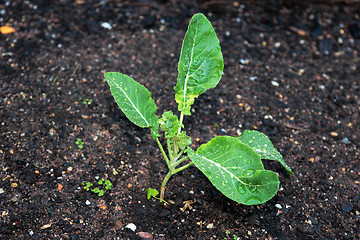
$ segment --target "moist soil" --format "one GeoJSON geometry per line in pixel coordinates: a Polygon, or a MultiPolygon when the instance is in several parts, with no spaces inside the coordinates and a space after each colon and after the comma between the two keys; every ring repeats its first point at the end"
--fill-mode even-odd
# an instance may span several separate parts
{"type": "Polygon", "coordinates": [[[0,25],[13,27],[16,32],[0,35],[0,101],[1,131],[0,210],[1,216],[0,239],[360,239],[359,147],[360,139],[359,109],[360,101],[360,8],[358,4],[344,4],[330,5],[307,1],[306,5],[292,1],[87,1],[57,1],[36,0],[32,1],[6,1],[0,4],[0,25]],[[265,168],[277,172],[281,182],[279,192],[266,203],[255,206],[241,205],[223,196],[198,169],[191,167],[173,176],[168,183],[165,198],[174,204],[165,205],[154,199],[147,200],[145,190],[150,187],[159,189],[161,182],[167,171],[165,162],[148,129],[142,129],[129,122],[114,101],[103,75],[106,71],[117,71],[130,75],[149,89],[158,107],[157,115],[167,110],[177,111],[173,90],[177,77],[177,64],[183,38],[191,15],[203,12],[212,23],[220,40],[225,66],[222,79],[216,88],[207,91],[194,102],[192,116],[184,118],[185,130],[193,139],[193,149],[219,135],[238,136],[244,129],[256,129],[268,135],[295,173],[291,177],[278,162],[264,161],[265,168]],[[85,190],[81,183],[95,183],[102,177],[114,186],[102,196],[85,190]]]}

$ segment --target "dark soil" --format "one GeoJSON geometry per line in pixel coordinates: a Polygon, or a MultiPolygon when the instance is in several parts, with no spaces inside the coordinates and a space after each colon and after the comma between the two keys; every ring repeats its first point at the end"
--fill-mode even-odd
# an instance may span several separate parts
{"type": "Polygon", "coordinates": [[[0,113],[1,121],[0,239],[140,239],[142,232],[152,234],[154,239],[237,239],[305,239],[360,239],[360,153],[360,79],[360,5],[324,5],[320,4],[302,5],[293,1],[149,1],[34,0],[30,1],[7,1],[0,3],[0,26],[8,25],[16,29],[14,33],[0,36],[0,113]],[[276,196],[265,204],[254,206],[240,205],[224,197],[194,166],[172,177],[168,185],[165,198],[176,203],[165,206],[155,200],[147,200],[145,188],[158,188],[167,171],[165,163],[148,130],[135,127],[118,108],[103,77],[105,71],[118,71],[130,75],[149,89],[159,108],[158,115],[167,110],[177,110],[173,89],[177,76],[177,65],[181,44],[191,15],[202,11],[213,24],[220,40],[225,62],[224,74],[218,86],[202,95],[195,101],[193,116],[185,118],[185,127],[189,135],[193,137],[193,149],[219,135],[237,136],[243,129],[256,129],[268,134],[295,173],[292,177],[278,163],[265,161],[265,168],[278,172],[281,182],[280,189],[276,196]],[[111,180],[113,188],[100,197],[83,189],[81,182],[95,182],[100,178],[111,180]],[[85,143],[82,150],[75,143],[78,137],[85,143]],[[136,225],[136,233],[125,227],[131,223],[136,225]],[[112,29],[103,28],[101,23],[109,23],[112,29]],[[184,208],[188,200],[192,202],[191,208],[184,208]]]}

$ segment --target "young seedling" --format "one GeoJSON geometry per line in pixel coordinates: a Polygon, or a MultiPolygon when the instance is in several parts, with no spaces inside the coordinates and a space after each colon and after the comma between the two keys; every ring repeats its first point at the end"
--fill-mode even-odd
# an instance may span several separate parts
{"type": "Polygon", "coordinates": [[[96,187],[94,187],[94,184],[90,182],[82,183],[84,190],[93,192],[94,193],[101,197],[102,196],[105,194],[105,191],[110,190],[112,187],[112,183],[108,180],[104,180],[104,178],[102,178],[96,183],[96,187]]]}
{"type": "Polygon", "coordinates": [[[78,147],[79,149],[83,149],[84,145],[84,142],[80,139],[82,138],[77,138],[76,142],[75,143],[78,147]]]}
{"type": "MultiPolygon", "coordinates": [[[[191,148],[191,139],[184,130],[183,120],[185,116],[191,116],[191,106],[196,98],[207,90],[217,85],[223,73],[223,58],[219,41],[211,24],[203,14],[195,14],[191,20],[183,42],[178,67],[178,76],[175,88],[175,100],[178,104],[179,118],[171,111],[163,112],[161,119],[155,114],[157,107],[149,92],[145,87],[128,76],[117,72],[111,72],[105,73],[105,78],[109,85],[112,94],[117,104],[129,120],[141,128],[150,128],[150,133],[157,143],[169,170],[161,185],[160,192],[160,200],[164,200],[164,193],[167,183],[171,176],[193,165],[199,169],[211,182],[214,186],[230,199],[242,204],[253,205],[264,203],[275,195],[279,187],[279,178],[275,172],[264,169],[261,159],[266,159],[278,161],[292,174],[291,169],[286,164],[280,153],[276,150],[268,137],[263,133],[252,130],[245,130],[239,137],[225,136],[214,137],[207,143],[200,146],[196,151],[191,148]],[[159,128],[164,132],[166,143],[167,152],[160,141],[159,128]]],[[[148,189],[148,198],[156,197],[157,193],[148,189]]]]}
{"type": "Polygon", "coordinates": [[[82,101],[82,104],[86,105],[90,105],[91,104],[93,100],[91,99],[85,98],[84,100],[80,97],[79,96],[79,101],[82,101]]]}

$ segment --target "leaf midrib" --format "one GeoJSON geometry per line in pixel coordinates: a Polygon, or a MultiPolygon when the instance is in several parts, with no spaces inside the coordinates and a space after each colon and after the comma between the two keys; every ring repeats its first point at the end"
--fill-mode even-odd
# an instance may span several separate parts
{"type": "Polygon", "coordinates": [[[112,83],[119,89],[121,90],[121,91],[129,101],[133,107],[145,122],[148,125],[146,126],[150,126],[149,122],[147,121],[139,110],[134,104],[131,100],[131,99],[121,87],[121,86],[116,83],[114,79],[112,79],[112,83]]]}
{"type": "Polygon", "coordinates": [[[237,180],[243,184],[245,185],[249,185],[247,184],[242,181],[235,175],[229,171],[224,167],[223,167],[219,164],[201,155],[198,155],[202,158],[218,167],[219,169],[223,169],[237,180]]]}
{"type": "MultiPolygon", "coordinates": [[[[219,168],[223,169],[228,173],[233,176],[233,177],[244,185],[247,186],[249,186],[250,184],[248,184],[242,181],[235,175],[226,169],[226,167],[223,167],[219,164],[201,155],[198,155],[202,158],[212,163],[219,168]]],[[[260,186],[258,187],[264,186],[264,184],[256,184],[252,184],[250,185],[253,186],[260,186]]],[[[266,185],[271,185],[271,183],[267,184],[265,184],[266,185]]],[[[235,188],[235,185],[234,186],[235,188]]]]}
{"type": "Polygon", "coordinates": [[[192,67],[190,67],[192,63],[194,51],[196,39],[197,38],[198,26],[196,26],[195,29],[195,36],[192,46],[191,50],[191,54],[190,57],[191,55],[189,66],[188,64],[188,69],[186,75],[184,84],[183,99],[184,104],[183,111],[186,107],[186,99],[187,87],[187,83],[189,78],[190,68],[192,67]]]}

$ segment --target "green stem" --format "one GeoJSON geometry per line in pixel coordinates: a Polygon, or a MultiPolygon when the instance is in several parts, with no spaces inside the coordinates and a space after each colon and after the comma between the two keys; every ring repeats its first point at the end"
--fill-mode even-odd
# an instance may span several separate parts
{"type": "Polygon", "coordinates": [[[173,157],[174,159],[173,154],[173,153],[170,141],[171,140],[167,139],[167,144],[168,152],[170,160],[170,165],[173,161],[173,157]]]}
{"type": "Polygon", "coordinates": [[[179,159],[183,154],[185,150],[184,148],[183,151],[182,149],[176,157],[176,159],[179,159]]]}
{"type": "Polygon", "coordinates": [[[164,200],[164,197],[165,187],[168,181],[173,174],[171,171],[172,170],[170,170],[163,180],[161,187],[160,198],[160,199],[164,200]]]}
{"type": "Polygon", "coordinates": [[[184,116],[183,112],[180,113],[180,118],[179,123],[180,121],[180,126],[178,132],[178,134],[180,134],[182,127],[183,123],[182,125],[184,116]]]}
{"type": "Polygon", "coordinates": [[[177,158],[178,149],[177,144],[175,138],[172,139],[172,140],[174,144],[173,145],[174,149],[173,150],[173,157],[175,161],[177,158]]]}
{"type": "Polygon", "coordinates": [[[174,165],[176,165],[174,167],[178,166],[180,164],[184,161],[188,159],[190,157],[187,156],[180,159],[181,160],[176,161],[174,165]]]}
{"type": "Polygon", "coordinates": [[[191,162],[179,168],[175,169],[174,174],[179,172],[193,165],[193,163],[191,162]]]}
{"type": "Polygon", "coordinates": [[[170,170],[171,168],[170,162],[160,142],[158,138],[156,137],[155,139],[163,155],[167,165],[170,170]]]}

